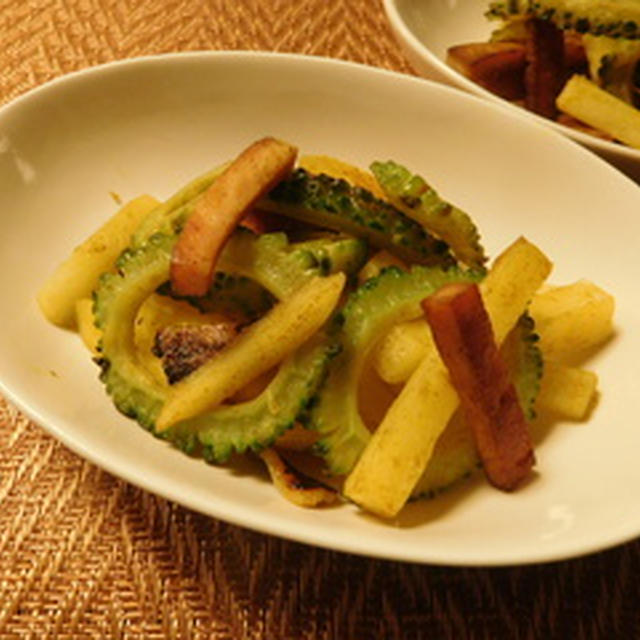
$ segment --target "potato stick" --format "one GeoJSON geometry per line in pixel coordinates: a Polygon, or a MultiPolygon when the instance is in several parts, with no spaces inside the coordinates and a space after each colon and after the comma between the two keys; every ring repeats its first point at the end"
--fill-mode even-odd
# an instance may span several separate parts
{"type": "Polygon", "coordinates": [[[614,138],[632,147],[640,150],[640,112],[631,105],[601,88],[584,76],[575,74],[566,84],[556,101],[559,109],[575,118],[609,134],[614,138]]]}
{"type": "Polygon", "coordinates": [[[156,421],[156,429],[160,432],[180,421],[194,416],[217,405],[238,391],[254,378],[275,366],[317,331],[325,322],[337,303],[346,279],[342,272],[328,277],[316,277],[304,285],[289,298],[279,303],[268,313],[249,327],[225,350],[171,387],[168,398],[156,421]]]}
{"type": "Polygon", "coordinates": [[[397,384],[406,382],[421,361],[427,348],[427,343],[430,339],[430,330],[425,319],[422,317],[395,325],[379,343],[376,347],[372,356],[373,366],[380,377],[389,384],[397,384]]]}
{"type": "Polygon", "coordinates": [[[90,297],[100,275],[111,269],[118,255],[128,246],[131,236],[140,222],[159,202],[149,195],[143,195],[126,204],[89,237],[74,249],[70,256],[58,266],[39,291],[37,301],[45,317],[52,323],[65,328],[76,328],[76,311],[75,304],[78,299],[90,297]]]}
{"type": "Polygon", "coordinates": [[[529,310],[535,322],[536,331],[540,336],[539,345],[545,357],[567,364],[574,364],[582,358],[590,351],[610,338],[613,332],[613,319],[615,304],[614,297],[586,279],[568,285],[551,287],[535,296],[529,310]]]}
{"type": "Polygon", "coordinates": [[[540,390],[536,402],[536,407],[539,412],[547,411],[559,417],[577,421],[585,419],[596,398],[598,379],[594,372],[579,368],[566,366],[552,361],[546,361],[540,390]]]}
{"type": "MultiPolygon", "coordinates": [[[[432,341],[423,359],[385,416],[345,483],[344,490],[345,496],[367,510],[387,518],[393,518],[404,505],[429,461],[435,444],[459,403],[458,397],[450,382],[447,372],[432,341]]],[[[494,263],[481,288],[484,304],[491,319],[496,341],[499,345],[525,309],[530,299],[551,272],[551,262],[539,249],[521,237],[503,252],[494,263]]]]}
{"type": "MultiPolygon", "coordinates": [[[[611,295],[590,281],[580,280],[570,284],[549,287],[536,293],[528,309],[534,319],[536,331],[540,336],[539,345],[545,357],[567,364],[574,364],[612,336],[615,301],[611,295]],[[580,325],[580,332],[574,329],[580,325]]],[[[389,384],[398,384],[406,381],[417,366],[425,350],[425,342],[429,329],[423,317],[396,325],[380,342],[373,355],[373,365],[379,376],[389,384]]]]}
{"type": "Polygon", "coordinates": [[[434,347],[422,361],[390,408],[345,482],[343,492],[345,496],[366,510],[386,518],[394,517],[405,503],[427,464],[436,441],[458,405],[458,397],[449,380],[448,373],[434,347]]]}
{"type": "Polygon", "coordinates": [[[484,304],[491,319],[496,342],[500,345],[527,307],[535,293],[551,272],[552,263],[537,247],[521,237],[497,257],[485,279],[479,284],[484,304]]]}

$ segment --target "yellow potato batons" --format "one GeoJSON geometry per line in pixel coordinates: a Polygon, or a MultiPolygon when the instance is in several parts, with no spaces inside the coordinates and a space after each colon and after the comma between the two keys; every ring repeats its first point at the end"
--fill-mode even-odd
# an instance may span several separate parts
{"type": "Polygon", "coordinates": [[[545,357],[567,364],[576,364],[594,349],[600,346],[612,336],[614,331],[613,320],[615,308],[615,300],[611,295],[590,281],[583,279],[567,285],[550,287],[533,298],[530,308],[530,312],[535,321],[536,331],[540,336],[539,345],[545,357]]]}
{"type": "Polygon", "coordinates": [[[544,372],[539,393],[536,402],[537,411],[546,411],[560,418],[577,421],[583,420],[587,417],[597,398],[598,377],[595,372],[576,367],[571,367],[552,361],[545,361],[544,372]]]}
{"type": "Polygon", "coordinates": [[[68,258],[58,266],[45,282],[36,297],[41,310],[48,321],[58,326],[73,329],[77,328],[76,302],[81,299],[90,297],[97,284],[99,276],[112,268],[117,257],[129,244],[131,236],[142,220],[159,203],[152,196],[142,195],[126,204],[82,243],[76,247],[68,258]]]}
{"type": "Polygon", "coordinates": [[[616,96],[601,88],[594,82],[584,76],[577,75],[572,76],[556,99],[557,108],[582,122],[610,135],[615,139],[637,149],[640,149],[640,111],[616,96]]]}

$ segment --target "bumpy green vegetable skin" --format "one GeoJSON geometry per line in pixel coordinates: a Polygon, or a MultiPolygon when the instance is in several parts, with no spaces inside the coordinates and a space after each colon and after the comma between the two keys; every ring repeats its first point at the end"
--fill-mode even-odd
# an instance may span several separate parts
{"type": "MultiPolygon", "coordinates": [[[[257,282],[249,277],[218,271],[215,275],[211,286],[207,294],[202,297],[186,297],[187,301],[203,313],[216,312],[235,319],[241,324],[253,321],[268,311],[273,305],[275,300],[273,295],[257,282]]],[[[161,292],[172,296],[171,288],[168,283],[161,292]]]]}
{"type": "MultiPolygon", "coordinates": [[[[175,237],[157,233],[140,247],[125,251],[118,261],[116,272],[104,275],[96,292],[94,309],[96,323],[103,333],[101,344],[101,377],[116,407],[124,414],[135,419],[145,428],[153,430],[156,418],[166,399],[168,385],[162,385],[137,361],[134,342],[134,324],[137,312],[144,300],[168,279],[170,259],[175,237]]],[[[327,362],[333,351],[332,343],[323,343],[310,353],[305,349],[291,357],[260,397],[255,400],[199,417],[196,423],[185,423],[163,435],[185,450],[191,450],[197,438],[197,430],[221,423],[255,424],[255,428],[242,432],[237,429],[208,429],[202,440],[212,459],[225,459],[231,451],[262,447],[291,425],[321,380],[327,362]]],[[[241,272],[264,284],[276,297],[285,294],[313,277],[346,265],[356,269],[364,258],[365,252],[363,242],[341,239],[332,239],[290,245],[283,234],[254,235],[245,231],[237,231],[225,248],[222,261],[227,265],[242,266],[241,272]]]]}
{"type": "Polygon", "coordinates": [[[464,272],[456,268],[444,269],[433,267],[416,266],[409,272],[391,266],[366,282],[350,295],[343,308],[334,319],[332,331],[339,341],[341,352],[331,363],[328,376],[305,419],[308,427],[317,431],[321,434],[315,450],[323,456],[330,472],[337,474],[344,474],[349,472],[369,440],[370,435],[360,415],[358,404],[358,389],[361,376],[368,357],[375,344],[394,324],[417,317],[421,314],[420,301],[445,283],[466,280],[479,280],[480,275],[473,272],[464,272]]]}
{"type": "Polygon", "coordinates": [[[604,89],[628,103],[633,104],[635,93],[635,77],[637,65],[640,60],[640,40],[631,40],[620,38],[612,38],[587,34],[582,37],[582,42],[589,64],[589,72],[591,79],[604,89]]]}
{"type": "Polygon", "coordinates": [[[326,275],[337,272],[342,271],[348,275],[356,275],[368,260],[368,243],[361,238],[333,236],[294,243],[297,251],[309,251],[314,263],[318,265],[321,274],[326,275]]]}
{"type": "Polygon", "coordinates": [[[363,188],[353,186],[344,180],[322,175],[313,175],[300,168],[278,184],[260,204],[262,208],[318,226],[345,232],[367,239],[372,246],[386,249],[402,258],[415,263],[433,265],[447,265],[453,262],[446,243],[431,236],[416,222],[385,201],[379,199],[363,188]]]}
{"type": "Polygon", "coordinates": [[[640,38],[640,3],[635,0],[500,0],[492,3],[486,15],[490,18],[505,18],[512,15],[528,15],[551,21],[562,29],[591,34],[634,39],[640,38]]]}
{"type": "Polygon", "coordinates": [[[137,361],[134,342],[134,322],[139,309],[145,299],[167,280],[172,247],[175,241],[175,237],[159,234],[153,236],[141,248],[126,250],[116,263],[117,272],[103,275],[94,296],[94,313],[96,324],[102,331],[100,347],[103,356],[99,361],[101,368],[101,378],[117,409],[126,415],[137,420],[144,428],[151,429],[165,398],[166,389],[137,361]]]}
{"type": "Polygon", "coordinates": [[[544,362],[541,350],[538,345],[539,337],[536,333],[534,319],[526,312],[519,320],[517,325],[506,338],[501,348],[501,352],[513,374],[513,382],[516,389],[521,406],[527,420],[532,421],[536,416],[535,404],[540,388],[544,367],[544,362]]]}
{"type": "Polygon", "coordinates": [[[258,451],[273,444],[278,437],[293,426],[297,418],[305,409],[325,376],[327,364],[336,351],[336,344],[322,336],[318,336],[303,346],[283,362],[274,378],[261,394],[253,400],[239,404],[220,407],[206,414],[178,424],[172,430],[171,438],[181,443],[183,449],[191,449],[196,437],[205,458],[211,462],[220,463],[225,462],[233,452],[242,453],[247,450],[258,451]]]}
{"type": "Polygon", "coordinates": [[[406,168],[392,161],[371,163],[370,169],[387,196],[393,204],[428,230],[447,242],[455,256],[463,263],[476,268],[482,267],[487,258],[481,245],[479,231],[468,214],[443,199],[439,195],[422,177],[413,174],[406,168]]]}
{"type": "MultiPolygon", "coordinates": [[[[430,498],[438,494],[477,471],[481,465],[471,431],[466,424],[462,411],[458,409],[437,442],[433,455],[423,475],[418,482],[412,494],[413,498],[430,498]]],[[[538,339],[532,318],[525,313],[505,340],[501,348],[501,352],[512,372],[512,379],[516,389],[521,406],[528,420],[535,418],[535,401],[539,391],[543,368],[542,355],[537,345],[538,339]]]]}

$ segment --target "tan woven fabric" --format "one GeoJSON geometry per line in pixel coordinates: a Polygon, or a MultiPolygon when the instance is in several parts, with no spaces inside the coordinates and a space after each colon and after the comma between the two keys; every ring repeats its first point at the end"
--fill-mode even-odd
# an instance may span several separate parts
{"type": "Polygon", "coordinates": [[[8,100],[36,85],[66,72],[121,58],[177,51],[236,49],[291,51],[314,55],[326,55],[404,71],[410,70],[391,37],[377,0],[151,0],[34,0],[25,1],[0,0],[0,36],[2,40],[2,64],[0,68],[0,97],[8,100]]]}
{"type": "MultiPolygon", "coordinates": [[[[636,543],[580,560],[539,567],[493,570],[422,567],[367,559],[320,550],[254,533],[196,514],[129,485],[77,457],[0,399],[0,640],[15,638],[213,638],[217,639],[522,638],[640,638],[640,620],[636,608],[637,576],[640,572],[640,546],[636,543]]],[[[5,102],[55,76],[90,65],[143,54],[204,49],[262,49],[338,57],[406,72],[412,71],[390,35],[379,0],[0,0],[0,102],[5,102]]]]}

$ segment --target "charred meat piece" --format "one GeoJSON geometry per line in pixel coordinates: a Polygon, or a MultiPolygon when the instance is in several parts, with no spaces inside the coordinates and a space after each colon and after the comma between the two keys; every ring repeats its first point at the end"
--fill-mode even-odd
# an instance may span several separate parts
{"type": "Polygon", "coordinates": [[[169,383],[173,384],[199,367],[231,342],[237,335],[239,331],[238,325],[231,322],[222,322],[213,324],[180,323],[168,326],[157,333],[153,353],[162,360],[162,364],[169,383]]]}

